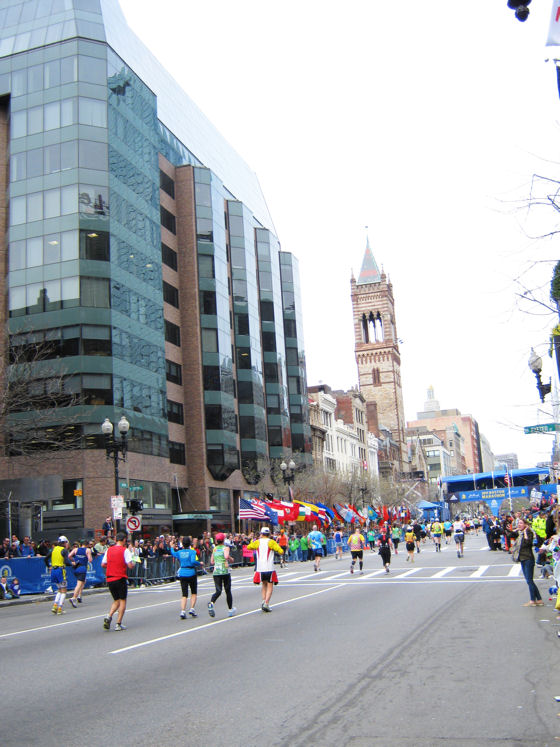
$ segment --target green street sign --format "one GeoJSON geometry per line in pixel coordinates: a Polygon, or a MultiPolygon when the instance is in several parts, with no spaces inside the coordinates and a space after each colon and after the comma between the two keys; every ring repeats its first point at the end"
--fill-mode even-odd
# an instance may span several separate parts
{"type": "Polygon", "coordinates": [[[560,424],[554,423],[547,423],[547,424],[528,426],[524,427],[524,434],[555,432],[560,429],[560,424]]]}
{"type": "Polygon", "coordinates": [[[143,490],[143,486],[132,486],[128,489],[131,491],[139,491],[143,490]]]}
{"type": "Polygon", "coordinates": [[[129,485],[125,482],[121,482],[120,485],[120,487],[127,488],[128,486],[129,485]]]}

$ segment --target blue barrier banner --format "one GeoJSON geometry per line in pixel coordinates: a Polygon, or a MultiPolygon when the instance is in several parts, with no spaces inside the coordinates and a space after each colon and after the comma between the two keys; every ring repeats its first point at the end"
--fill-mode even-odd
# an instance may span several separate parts
{"type": "MultiPolygon", "coordinates": [[[[45,564],[43,557],[0,559],[0,575],[7,577],[10,582],[14,577],[19,579],[22,594],[32,594],[43,593],[51,589],[50,570],[45,564]]],[[[96,556],[88,566],[86,578],[86,588],[105,583],[105,574],[101,566],[101,556],[96,556]]],[[[76,585],[76,580],[72,567],[66,567],[68,590],[73,589],[76,585]]]]}

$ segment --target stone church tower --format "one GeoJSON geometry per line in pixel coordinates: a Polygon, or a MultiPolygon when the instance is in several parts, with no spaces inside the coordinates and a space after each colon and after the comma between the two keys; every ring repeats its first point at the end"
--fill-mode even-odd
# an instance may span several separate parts
{"type": "Polygon", "coordinates": [[[359,388],[368,405],[368,413],[374,414],[377,409],[378,427],[389,429],[396,447],[392,451],[394,458],[388,457],[393,472],[401,473],[407,470],[407,450],[405,436],[405,424],[400,369],[401,360],[399,351],[392,285],[383,271],[380,273],[369,244],[368,238],[362,267],[357,281],[352,276],[351,287],[355,342],[355,350],[359,381],[359,388]]]}

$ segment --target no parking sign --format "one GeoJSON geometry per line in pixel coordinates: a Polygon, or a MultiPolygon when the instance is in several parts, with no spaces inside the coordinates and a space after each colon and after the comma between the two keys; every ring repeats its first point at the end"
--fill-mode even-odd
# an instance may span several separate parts
{"type": "Polygon", "coordinates": [[[132,533],[140,530],[141,526],[141,517],[137,515],[128,516],[126,522],[126,526],[128,533],[132,533]]]}

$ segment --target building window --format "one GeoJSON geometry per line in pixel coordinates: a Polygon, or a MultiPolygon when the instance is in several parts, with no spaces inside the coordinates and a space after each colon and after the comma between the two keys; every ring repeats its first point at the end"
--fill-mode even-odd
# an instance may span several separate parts
{"type": "Polygon", "coordinates": [[[178,289],[164,281],[163,282],[163,298],[164,302],[168,303],[176,308],[179,308],[179,296],[178,289]]]}
{"type": "Polygon", "coordinates": [[[381,385],[381,381],[380,372],[378,368],[374,368],[372,371],[372,382],[374,386],[379,386],[381,385]]]}
{"type": "Polygon", "coordinates": [[[172,249],[163,243],[161,244],[162,254],[162,262],[173,270],[177,271],[177,253],[172,249]]]}
{"type": "Polygon", "coordinates": [[[182,366],[166,359],[166,377],[167,381],[177,384],[182,384],[182,366]]]}
{"type": "Polygon", "coordinates": [[[80,258],[84,259],[100,261],[110,261],[109,238],[109,233],[104,231],[96,231],[80,230],[80,258]]]}
{"type": "Polygon", "coordinates": [[[177,464],[186,464],[185,445],[181,443],[169,441],[169,459],[170,463],[177,464]]]}
{"type": "Polygon", "coordinates": [[[177,346],[180,346],[181,342],[180,337],[180,328],[176,325],[166,320],[165,321],[165,340],[168,342],[177,346]]]}
{"type": "Polygon", "coordinates": [[[175,199],[175,185],[173,179],[170,177],[160,169],[160,188],[165,192],[172,198],[175,199]]]}
{"type": "Polygon", "coordinates": [[[176,219],[174,215],[167,210],[162,206],[160,206],[160,215],[161,225],[172,233],[176,235],[176,219]]]}
{"type": "Polygon", "coordinates": [[[168,421],[182,425],[184,422],[183,405],[179,403],[167,400],[167,413],[168,421]]]}

